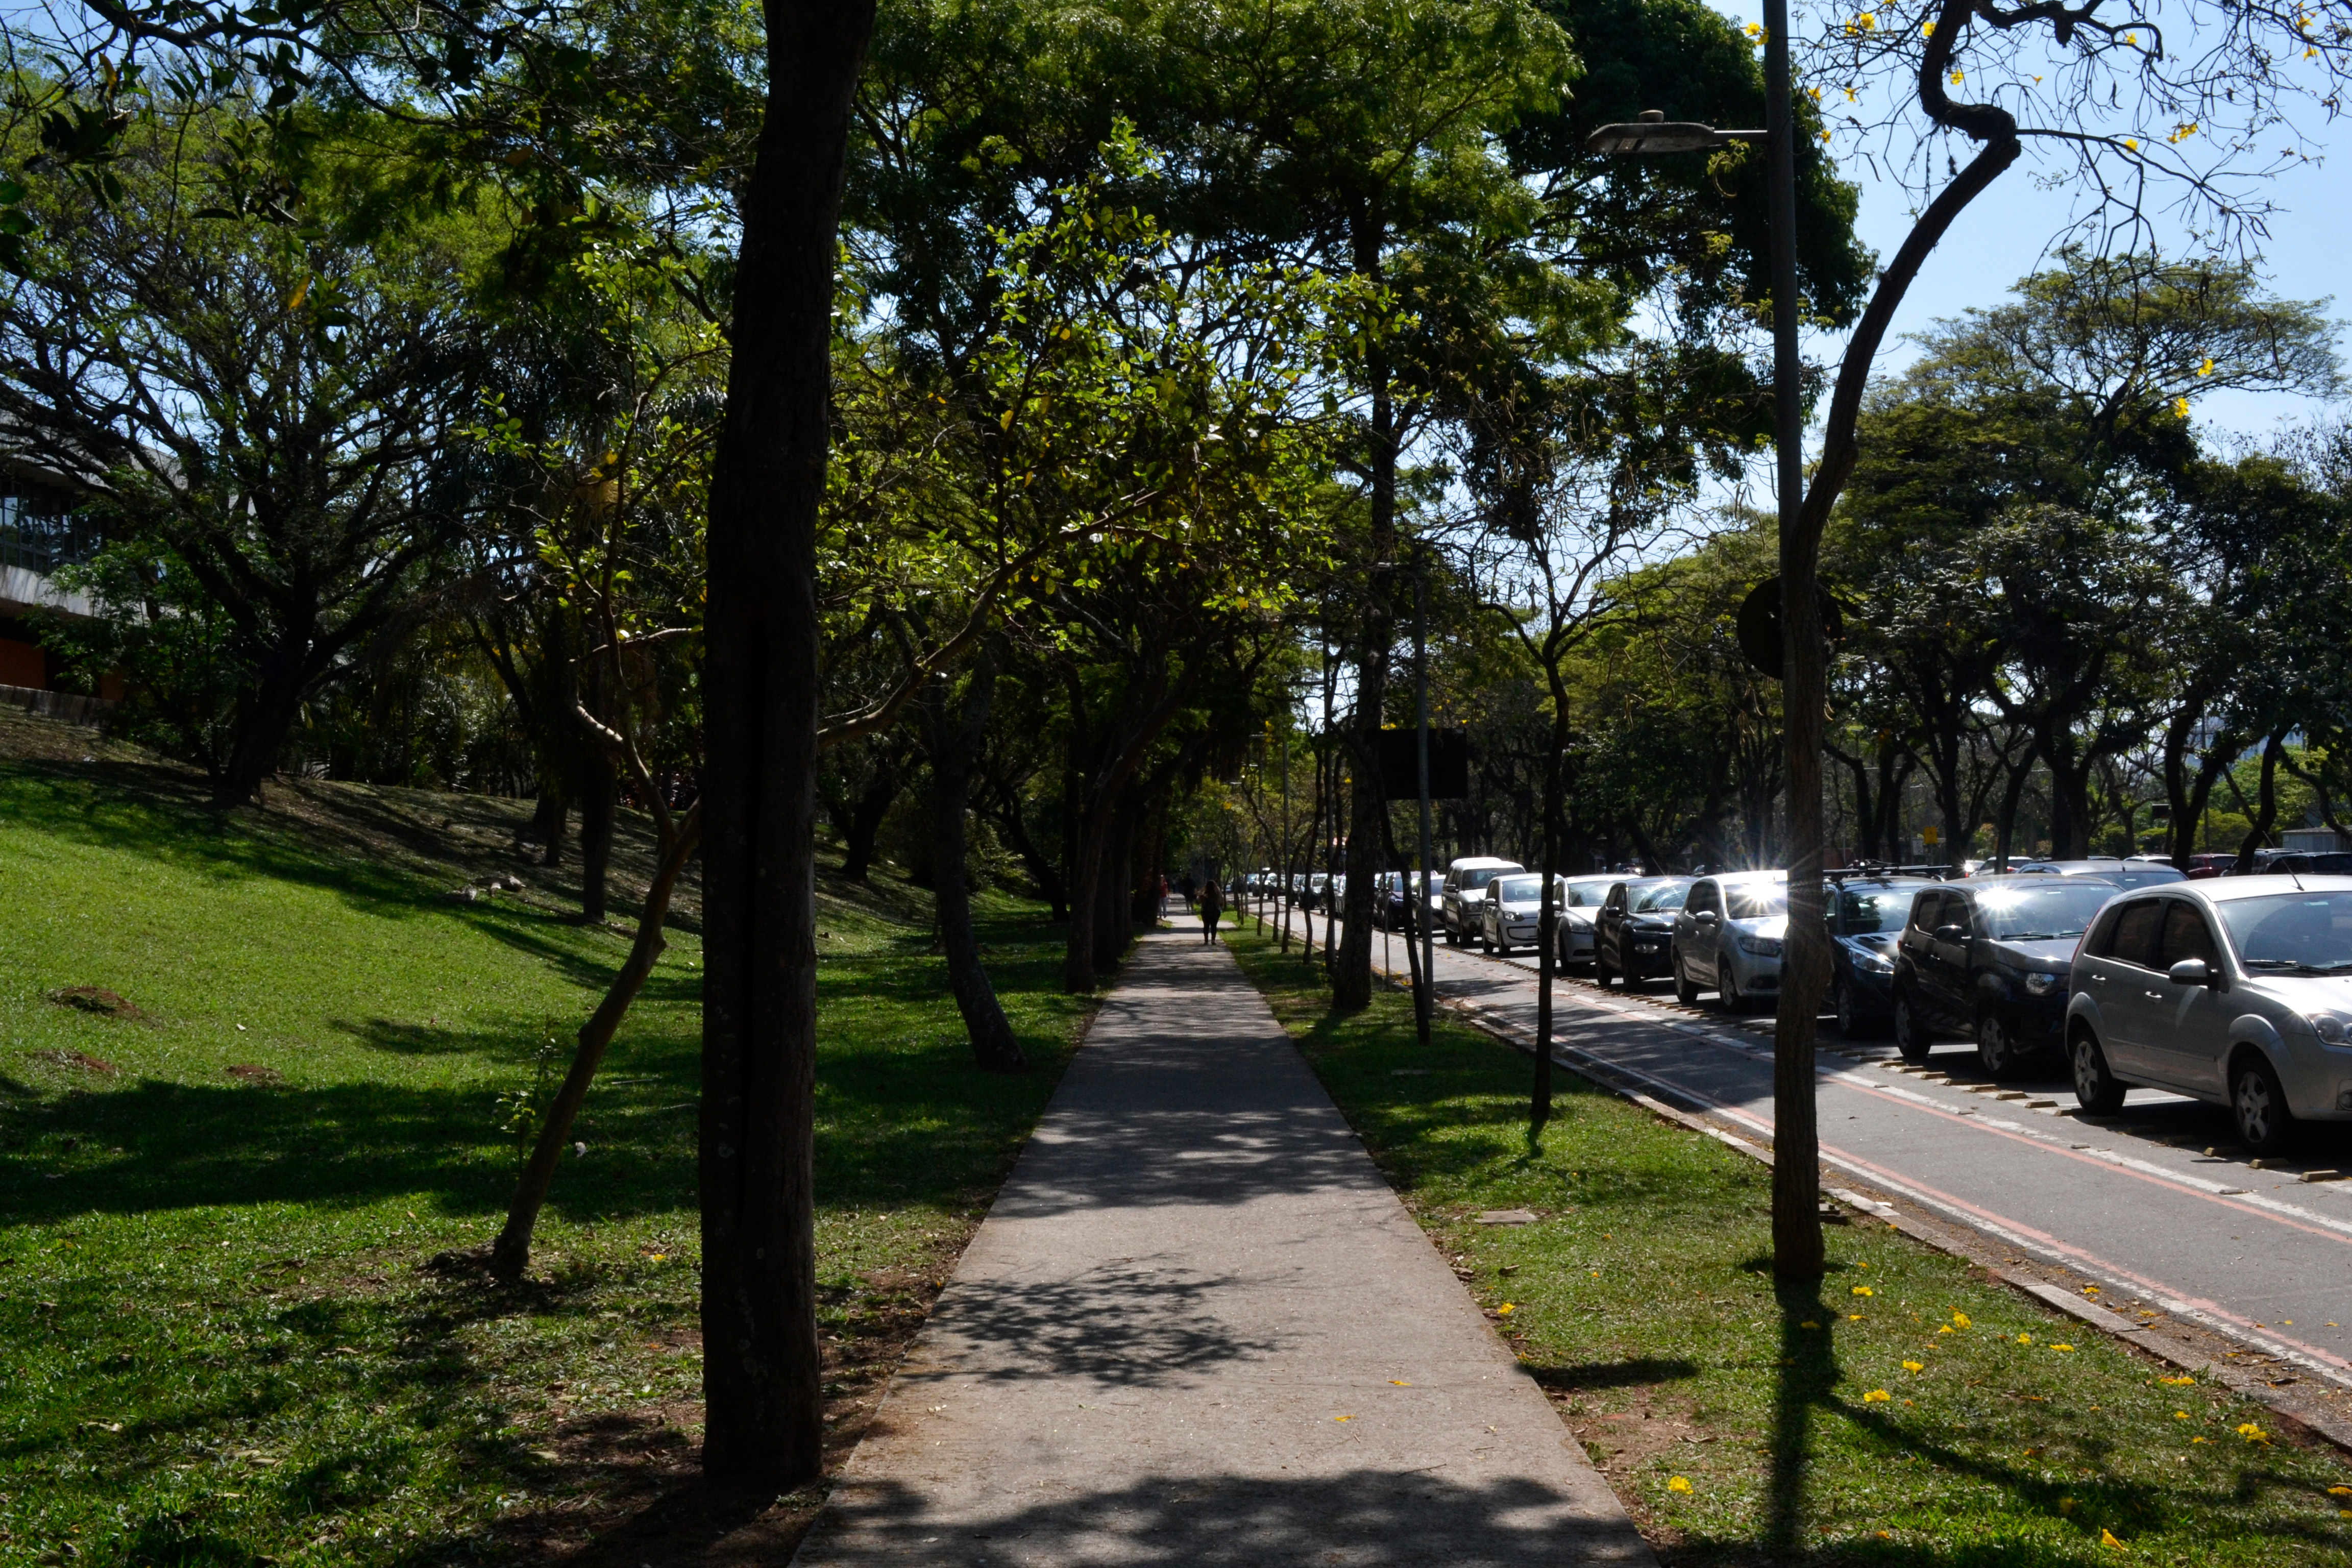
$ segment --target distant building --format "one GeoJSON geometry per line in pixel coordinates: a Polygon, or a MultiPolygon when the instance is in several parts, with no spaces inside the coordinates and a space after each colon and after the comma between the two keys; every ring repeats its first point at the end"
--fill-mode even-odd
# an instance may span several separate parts
{"type": "Polygon", "coordinates": [[[2307,826],[2284,830],[2281,834],[2281,847],[2284,851],[2312,853],[2330,853],[2352,850],[2352,842],[2326,826],[2307,826]]]}
{"type": "Polygon", "coordinates": [[[110,674],[101,679],[97,698],[60,689],[61,664],[57,655],[42,647],[33,617],[40,613],[78,617],[94,617],[98,608],[84,595],[61,586],[54,578],[60,566],[88,559],[97,543],[96,536],[77,512],[77,497],[65,487],[30,476],[0,473],[0,702],[64,718],[84,721],[104,711],[121,694],[121,678],[110,674]]]}

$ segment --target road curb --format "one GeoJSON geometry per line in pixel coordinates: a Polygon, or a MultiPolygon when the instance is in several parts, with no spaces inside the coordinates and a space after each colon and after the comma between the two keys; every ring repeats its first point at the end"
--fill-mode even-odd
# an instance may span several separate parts
{"type": "MultiPolygon", "coordinates": [[[[1848,1206],[1865,1213],[1922,1245],[1979,1268],[2044,1307],[2067,1315],[2165,1365],[2210,1379],[2238,1395],[2270,1408],[2281,1422],[2352,1458],[2352,1419],[2313,1408],[2198,1348],[2193,1339],[2178,1347],[2143,1325],[2025,1273],[1997,1264],[1980,1251],[1973,1234],[1956,1225],[1919,1219],[1884,1199],[1830,1184],[1831,1169],[1823,1169],[1823,1191],[1848,1206]]],[[[1675,1105],[1617,1068],[1572,1047],[1554,1044],[1553,1063],[1685,1130],[1708,1137],[1768,1167],[1773,1157],[1769,1145],[1717,1127],[1695,1102],[1675,1105]]],[[[1478,1005],[1439,996],[1435,1002],[1466,1024],[1527,1055],[1534,1055],[1532,1033],[1478,1005]]],[[[2270,1353],[2200,1323],[2196,1331],[2255,1356],[2270,1353]]],[[[1409,992],[1410,980],[1384,971],[1375,976],[1392,990],[1409,992]]]]}

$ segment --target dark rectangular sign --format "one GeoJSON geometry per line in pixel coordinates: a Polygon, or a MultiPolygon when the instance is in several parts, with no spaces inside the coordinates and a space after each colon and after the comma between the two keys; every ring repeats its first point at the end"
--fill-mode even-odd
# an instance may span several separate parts
{"type": "MultiPolygon", "coordinates": [[[[1432,728],[1429,733],[1429,777],[1431,799],[1460,799],[1469,795],[1470,748],[1465,730],[1432,728]]],[[[1417,728],[1382,729],[1379,738],[1379,760],[1384,798],[1391,801],[1417,799],[1418,795],[1417,728]]]]}

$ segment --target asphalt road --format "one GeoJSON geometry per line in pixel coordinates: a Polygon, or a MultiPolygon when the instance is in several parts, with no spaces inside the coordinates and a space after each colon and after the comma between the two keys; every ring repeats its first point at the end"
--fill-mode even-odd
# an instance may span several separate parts
{"type": "MultiPolygon", "coordinates": [[[[2103,1304],[2129,1315],[2147,1308],[2200,1322],[2297,1364],[2338,1388],[2352,1388],[2352,1180],[2305,1183],[2305,1171],[2352,1169],[2352,1129],[2315,1128],[2295,1156],[2257,1171],[2236,1143],[2224,1110],[2158,1090],[2133,1089],[2117,1118],[2082,1118],[2062,1068],[2002,1086],[1982,1079],[1969,1043],[1939,1043],[1925,1068],[1910,1068],[1885,1041],[1844,1042],[1825,1019],[1819,1055],[1820,1130],[1824,1164],[2101,1284],[2103,1304]]],[[[1603,992],[1578,977],[1556,986],[1555,1038],[1759,1136],[1771,1136],[1772,1022],[1725,1014],[1711,993],[1693,1010],[1675,1005],[1667,981],[1603,992]]],[[[1439,940],[1434,972],[1440,994],[1532,1029],[1538,988],[1532,952],[1498,960],[1439,940]]],[[[1402,978],[1407,969],[1403,937],[1374,933],[1373,962],[1402,978]]]]}

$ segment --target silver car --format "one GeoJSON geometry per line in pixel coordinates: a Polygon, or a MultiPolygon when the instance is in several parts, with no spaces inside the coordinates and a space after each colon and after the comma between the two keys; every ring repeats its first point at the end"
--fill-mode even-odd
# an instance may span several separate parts
{"type": "Polygon", "coordinates": [[[1623,878],[1613,876],[1560,878],[1557,898],[1559,905],[1557,961],[1563,969],[1588,966],[1594,962],[1596,952],[1596,918],[1612,888],[1623,878]]]}
{"type": "Polygon", "coordinates": [[[1486,953],[1507,953],[1520,945],[1535,945],[1538,940],[1542,900],[1542,879],[1539,874],[1523,873],[1498,875],[1489,882],[1478,909],[1478,937],[1486,953]]]}
{"type": "Polygon", "coordinates": [[[2297,1121],[2352,1121],[2352,877],[2256,876],[2174,883],[2121,894],[2102,910],[2086,931],[2071,967],[2066,1041],[2078,1100],[2089,1114],[2116,1114],[2129,1085],[2162,1088],[2230,1108],[2240,1137],[2256,1152],[2276,1152],[2291,1140],[2297,1121]]]}
{"type": "Polygon", "coordinates": [[[1759,998],[1769,1000],[1779,994],[1787,907],[1787,877],[1783,871],[1755,871],[1708,876],[1694,883],[1675,917],[1669,962],[1678,1000],[1687,1006],[1705,990],[1716,990],[1725,1009],[1744,1013],[1759,998]]]}

